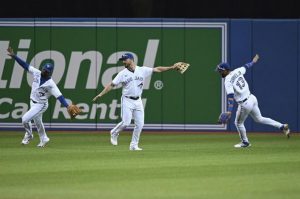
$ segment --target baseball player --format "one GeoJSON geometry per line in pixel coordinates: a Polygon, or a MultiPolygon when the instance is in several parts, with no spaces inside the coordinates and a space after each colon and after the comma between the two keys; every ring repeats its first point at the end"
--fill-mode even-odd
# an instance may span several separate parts
{"type": "Polygon", "coordinates": [[[14,54],[13,50],[10,46],[7,50],[9,55],[14,59],[28,72],[33,76],[33,80],[31,92],[30,97],[30,109],[23,115],[22,119],[22,123],[24,127],[26,132],[21,144],[26,145],[33,139],[31,120],[33,120],[37,128],[38,134],[40,139],[40,143],[36,146],[41,147],[45,147],[50,140],[46,134],[42,119],[43,113],[47,110],[48,106],[48,98],[52,95],[56,97],[65,107],[69,106],[62,94],[55,83],[51,77],[54,67],[54,65],[50,63],[47,63],[43,66],[41,71],[30,65],[24,61],[14,54]]]}
{"type": "Polygon", "coordinates": [[[227,102],[228,106],[227,108],[227,112],[221,114],[219,118],[219,123],[226,123],[230,119],[233,107],[234,99],[238,104],[238,108],[236,113],[235,124],[240,136],[241,143],[234,145],[235,148],[250,147],[251,145],[247,137],[246,130],[244,124],[244,122],[249,115],[257,122],[264,124],[273,126],[279,129],[289,138],[290,134],[290,130],[288,124],[283,124],[276,121],[272,119],[264,117],[261,114],[256,97],[250,93],[249,89],[248,84],[243,75],[247,72],[245,71],[250,68],[258,61],[259,57],[257,54],[253,59],[252,62],[248,63],[243,66],[231,71],[228,63],[220,63],[216,69],[223,78],[225,78],[224,84],[227,95],[227,102]]]}
{"type": "Polygon", "coordinates": [[[150,76],[154,72],[162,72],[177,68],[175,65],[167,67],[163,67],[161,66],[153,68],[148,67],[144,66],[138,66],[135,64],[133,55],[130,53],[126,53],[118,60],[123,61],[125,68],[117,74],[117,76],[113,79],[111,83],[106,86],[93,100],[94,101],[101,97],[108,92],[114,87],[120,84],[122,85],[121,110],[122,121],[116,125],[117,126],[110,131],[111,139],[110,138],[111,144],[115,146],[118,145],[118,140],[119,132],[121,131],[130,125],[132,119],[134,119],[135,126],[134,128],[129,150],[143,150],[139,146],[139,140],[140,136],[144,123],[144,109],[141,98],[142,93],[143,89],[143,85],[146,78],[150,76]]]}

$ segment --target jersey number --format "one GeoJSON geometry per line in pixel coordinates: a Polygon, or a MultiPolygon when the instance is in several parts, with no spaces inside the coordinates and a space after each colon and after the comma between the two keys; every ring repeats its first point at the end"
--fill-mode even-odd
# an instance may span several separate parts
{"type": "Polygon", "coordinates": [[[244,77],[239,77],[236,83],[236,87],[237,86],[242,90],[245,86],[245,82],[243,78],[244,77]]]}
{"type": "Polygon", "coordinates": [[[41,92],[39,92],[40,96],[41,97],[45,96],[45,93],[41,92]]]}

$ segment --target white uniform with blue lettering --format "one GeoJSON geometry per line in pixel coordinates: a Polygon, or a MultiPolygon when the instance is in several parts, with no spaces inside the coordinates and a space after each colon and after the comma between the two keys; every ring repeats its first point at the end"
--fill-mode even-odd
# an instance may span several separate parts
{"type": "Polygon", "coordinates": [[[144,124],[144,109],[141,98],[142,92],[143,90],[144,80],[152,74],[153,68],[143,66],[143,67],[136,66],[134,72],[130,71],[126,68],[119,72],[112,82],[115,86],[116,85],[122,84],[121,110],[121,114],[122,120],[115,128],[111,130],[111,134],[117,136],[119,133],[121,131],[130,125],[132,119],[134,119],[135,126],[133,132],[132,139],[130,145],[132,147],[137,147],[139,142],[140,135],[144,124]]]}
{"type": "Polygon", "coordinates": [[[33,80],[30,98],[30,107],[29,111],[24,114],[22,118],[22,122],[24,126],[27,133],[31,135],[32,135],[32,129],[31,120],[34,120],[41,142],[42,141],[48,138],[45,131],[42,119],[42,114],[47,110],[48,106],[48,98],[53,94],[56,98],[62,95],[60,91],[55,83],[52,79],[47,80],[46,82],[41,85],[40,84],[41,75],[41,71],[37,69],[32,66],[29,66],[28,71],[29,73],[33,75],[33,80]]]}
{"type": "Polygon", "coordinates": [[[248,140],[244,123],[249,114],[255,121],[260,123],[270,125],[279,128],[284,124],[282,124],[269,118],[262,117],[258,104],[256,97],[252,94],[250,92],[248,84],[243,75],[247,72],[245,67],[240,67],[230,72],[225,78],[225,82],[224,82],[227,95],[228,94],[234,94],[234,99],[238,104],[238,108],[236,113],[235,124],[238,131],[240,135],[241,140],[244,142],[248,142],[248,140]]]}

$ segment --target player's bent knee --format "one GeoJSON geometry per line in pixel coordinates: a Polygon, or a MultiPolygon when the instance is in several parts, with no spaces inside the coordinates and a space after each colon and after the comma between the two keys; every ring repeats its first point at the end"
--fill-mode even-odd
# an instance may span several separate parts
{"type": "Polygon", "coordinates": [[[144,122],[136,122],[135,125],[137,128],[143,128],[144,124],[144,122]]]}
{"type": "Polygon", "coordinates": [[[245,124],[235,121],[235,125],[236,127],[240,127],[244,125],[245,124]]]}
{"type": "Polygon", "coordinates": [[[144,125],[135,125],[135,129],[140,130],[142,130],[143,126],[144,125]]]}
{"type": "Polygon", "coordinates": [[[137,122],[136,125],[140,126],[144,126],[144,122],[137,122]]]}
{"type": "Polygon", "coordinates": [[[26,118],[22,117],[22,123],[23,125],[29,123],[31,121],[26,118]]]}
{"type": "Polygon", "coordinates": [[[263,117],[257,117],[259,118],[254,118],[254,120],[255,122],[260,123],[263,121],[263,117]]]}
{"type": "Polygon", "coordinates": [[[127,128],[130,124],[131,123],[123,123],[122,126],[123,128],[127,128]]]}
{"type": "Polygon", "coordinates": [[[123,124],[125,123],[121,124],[120,129],[125,129],[130,125],[128,124],[123,124]]]}

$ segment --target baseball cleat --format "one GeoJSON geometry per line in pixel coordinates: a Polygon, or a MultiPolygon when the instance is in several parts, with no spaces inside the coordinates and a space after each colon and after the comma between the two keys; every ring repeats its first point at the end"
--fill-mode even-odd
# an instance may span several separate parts
{"type": "Polygon", "coordinates": [[[30,140],[34,139],[33,138],[33,134],[30,134],[26,132],[22,141],[21,140],[21,144],[26,145],[30,143],[30,140]]]}
{"type": "Polygon", "coordinates": [[[118,144],[118,135],[114,135],[113,133],[110,133],[111,135],[110,141],[112,145],[117,146],[118,144]]]}
{"type": "Polygon", "coordinates": [[[144,149],[137,147],[139,146],[130,146],[129,150],[134,151],[140,151],[144,149]]]}
{"type": "Polygon", "coordinates": [[[40,141],[40,143],[36,146],[39,147],[45,147],[46,145],[50,140],[49,138],[44,138],[44,139],[40,141]]]}
{"type": "Polygon", "coordinates": [[[283,124],[282,132],[288,137],[286,138],[290,138],[290,130],[288,124],[283,124]]]}
{"type": "Polygon", "coordinates": [[[252,145],[248,142],[242,142],[233,146],[236,148],[244,148],[249,147],[252,145]]]}

